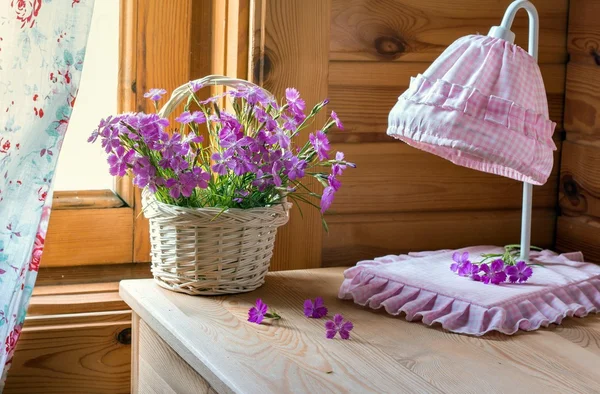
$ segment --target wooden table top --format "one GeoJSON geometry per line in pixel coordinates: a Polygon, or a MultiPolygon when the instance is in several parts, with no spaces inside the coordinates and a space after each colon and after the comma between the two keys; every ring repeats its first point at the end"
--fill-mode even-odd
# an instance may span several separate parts
{"type": "Polygon", "coordinates": [[[120,282],[120,294],[130,307],[218,392],[262,393],[307,392],[388,392],[467,393],[472,392],[541,393],[600,392],[600,315],[592,315],[584,319],[566,318],[563,325],[510,336],[495,333],[479,338],[450,333],[437,326],[432,327],[364,308],[336,297],[342,278],[343,268],[319,269],[269,273],[265,285],[254,292],[234,296],[212,297],[195,297],[163,290],[151,280],[129,280],[120,282]],[[331,315],[339,312],[355,324],[349,340],[326,340],[324,326],[326,319],[308,319],[303,314],[303,300],[322,295],[331,315]],[[247,312],[257,298],[261,298],[282,316],[281,320],[260,325],[247,322],[247,312]]]}

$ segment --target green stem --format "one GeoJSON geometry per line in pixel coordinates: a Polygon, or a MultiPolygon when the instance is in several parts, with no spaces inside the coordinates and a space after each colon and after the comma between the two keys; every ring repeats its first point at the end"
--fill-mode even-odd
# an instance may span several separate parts
{"type": "Polygon", "coordinates": [[[264,317],[272,319],[277,320],[281,319],[281,316],[278,314],[274,312],[269,312],[265,314],[264,317]]]}

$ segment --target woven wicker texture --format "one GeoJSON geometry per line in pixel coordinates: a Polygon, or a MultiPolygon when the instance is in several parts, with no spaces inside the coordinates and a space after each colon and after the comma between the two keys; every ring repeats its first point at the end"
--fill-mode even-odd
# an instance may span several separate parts
{"type": "Polygon", "coordinates": [[[153,275],[158,284],[168,289],[193,295],[211,295],[241,293],[253,290],[262,285],[270,264],[277,228],[288,222],[288,203],[270,207],[247,209],[230,209],[226,211],[216,208],[188,208],[169,205],[159,202],[148,192],[144,191],[144,214],[150,221],[151,258],[153,275]]]}
{"type": "MultiPolygon", "coordinates": [[[[231,294],[251,291],[262,285],[270,264],[277,228],[287,223],[290,204],[286,202],[274,206],[248,209],[229,209],[224,211],[220,208],[189,208],[170,205],[158,202],[148,190],[144,190],[142,202],[144,215],[150,222],[150,232],[152,271],[155,281],[161,286],[174,291],[195,295],[210,295],[231,294]]],[[[190,92],[188,83],[174,90],[170,99],[159,112],[161,116],[168,116],[190,92]]],[[[219,76],[209,76],[196,81],[207,85],[214,84],[236,87],[257,87],[250,82],[219,76]]]]}

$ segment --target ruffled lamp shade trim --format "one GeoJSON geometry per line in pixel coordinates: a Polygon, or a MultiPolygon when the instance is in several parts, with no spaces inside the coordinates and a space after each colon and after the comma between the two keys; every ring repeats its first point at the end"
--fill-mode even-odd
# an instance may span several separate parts
{"type": "Polygon", "coordinates": [[[473,88],[450,83],[440,79],[432,81],[420,74],[416,77],[411,77],[410,88],[399,98],[418,104],[434,106],[442,109],[459,111],[474,118],[500,126],[544,144],[553,150],[557,149],[552,137],[556,123],[512,101],[491,95],[487,96],[473,88]]]}

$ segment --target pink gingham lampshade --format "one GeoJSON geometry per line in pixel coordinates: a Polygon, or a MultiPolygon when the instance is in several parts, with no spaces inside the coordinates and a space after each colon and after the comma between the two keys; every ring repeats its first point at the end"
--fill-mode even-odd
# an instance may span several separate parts
{"type": "Polygon", "coordinates": [[[556,124],[549,119],[547,99],[541,74],[535,59],[520,47],[500,38],[478,35],[471,35],[460,38],[447,48],[424,73],[412,78],[409,89],[401,95],[389,116],[388,134],[422,150],[438,155],[459,165],[537,185],[545,184],[553,166],[553,151],[557,149],[551,137],[556,124]]]}

